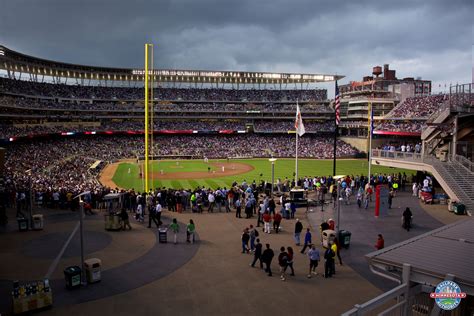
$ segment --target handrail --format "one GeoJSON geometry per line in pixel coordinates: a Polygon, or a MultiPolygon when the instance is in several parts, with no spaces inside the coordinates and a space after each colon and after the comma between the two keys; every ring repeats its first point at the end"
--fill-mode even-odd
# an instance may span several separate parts
{"type": "Polygon", "coordinates": [[[420,153],[414,152],[410,152],[394,151],[386,150],[372,149],[372,153],[371,158],[385,158],[403,160],[410,160],[423,161],[424,156],[420,153]]]}
{"type": "Polygon", "coordinates": [[[470,161],[470,160],[463,156],[459,155],[455,154],[457,155],[454,155],[454,160],[460,164],[473,174],[474,172],[474,163],[470,161]]]}

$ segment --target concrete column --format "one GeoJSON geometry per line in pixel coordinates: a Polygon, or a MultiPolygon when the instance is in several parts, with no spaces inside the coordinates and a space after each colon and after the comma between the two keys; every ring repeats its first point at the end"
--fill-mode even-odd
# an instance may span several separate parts
{"type": "Polygon", "coordinates": [[[453,161],[455,159],[456,151],[457,142],[458,124],[458,116],[455,117],[453,133],[452,146],[452,150],[451,152],[453,161]]]}

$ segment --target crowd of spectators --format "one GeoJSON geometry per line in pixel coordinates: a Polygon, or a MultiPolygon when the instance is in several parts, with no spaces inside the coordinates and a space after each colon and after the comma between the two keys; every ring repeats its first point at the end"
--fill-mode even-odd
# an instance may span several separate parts
{"type": "MultiPolygon", "coordinates": [[[[301,101],[321,101],[327,99],[327,91],[324,89],[313,89],[309,90],[301,89],[285,90],[273,89],[243,89],[197,88],[171,88],[159,87],[154,89],[153,95],[155,100],[203,100],[226,101],[296,101],[297,99],[301,101]]],[[[115,99],[134,100],[141,100],[144,96],[144,89],[140,87],[116,87],[94,86],[43,83],[28,81],[0,78],[0,91],[17,94],[53,97],[77,99],[100,99],[111,100],[115,99]]]]}
{"type": "Polygon", "coordinates": [[[408,119],[417,118],[426,119],[432,114],[448,100],[448,95],[434,95],[436,96],[416,97],[408,98],[393,109],[388,115],[388,117],[397,118],[403,118],[408,119]]]}
{"type": "Polygon", "coordinates": [[[412,121],[398,121],[394,120],[390,121],[387,120],[378,125],[377,124],[376,130],[381,131],[409,132],[420,133],[421,133],[425,125],[425,121],[410,120],[412,121]]]}
{"type": "MultiPolygon", "coordinates": [[[[7,108],[8,112],[13,108],[44,110],[75,110],[92,112],[97,111],[129,111],[144,112],[143,105],[135,101],[120,102],[122,101],[109,102],[99,101],[85,102],[59,102],[49,99],[38,99],[15,96],[0,96],[0,107],[7,108]]],[[[222,102],[218,103],[212,102],[202,102],[198,103],[192,102],[167,102],[163,103],[157,102],[154,106],[154,111],[159,112],[180,112],[184,111],[191,112],[214,112],[218,111],[225,112],[234,111],[241,112],[255,111],[264,112],[296,112],[296,105],[293,103],[254,103],[250,102],[236,103],[232,103],[222,102]]],[[[329,113],[333,111],[326,104],[314,103],[301,103],[300,108],[302,112],[329,113]]]]}
{"type": "MultiPolygon", "coordinates": [[[[294,125],[296,123],[292,120],[288,120],[284,121],[280,120],[276,121],[270,120],[272,121],[255,121],[254,128],[256,132],[264,131],[279,132],[286,132],[290,130],[296,130],[294,125]]],[[[308,121],[304,122],[304,125],[306,132],[334,132],[335,127],[333,121],[329,120],[330,121],[317,122],[319,121],[308,121]]]]}
{"type": "MultiPolygon", "coordinates": [[[[128,136],[115,137],[99,136],[53,139],[32,142],[12,143],[7,147],[5,166],[7,176],[15,181],[18,186],[27,187],[31,178],[33,188],[38,191],[54,191],[65,189],[80,192],[87,190],[100,190],[101,188],[95,177],[96,173],[91,172],[90,167],[97,159],[108,163],[122,158],[132,158],[144,152],[143,138],[128,136]]],[[[154,138],[153,156],[192,156],[196,158],[261,157],[268,157],[272,155],[279,157],[295,157],[295,138],[291,135],[270,136],[248,135],[215,135],[209,136],[181,135],[179,136],[161,136],[154,138]]],[[[332,139],[304,135],[299,141],[299,157],[324,159],[332,157],[333,149],[332,139]]],[[[337,144],[337,157],[352,157],[357,151],[349,145],[339,140],[337,144]]]]}
{"type": "Polygon", "coordinates": [[[375,149],[396,152],[394,151],[406,152],[417,153],[421,153],[422,145],[421,143],[417,143],[397,142],[391,142],[386,144],[385,144],[376,148],[375,149]]]}
{"type": "MultiPolygon", "coordinates": [[[[55,134],[71,132],[114,131],[120,132],[129,131],[143,131],[144,127],[143,122],[133,121],[125,121],[119,122],[107,121],[100,124],[85,124],[76,125],[69,123],[61,124],[61,123],[46,125],[35,124],[27,125],[0,125],[0,139],[7,139],[13,137],[19,137],[48,134],[55,134]]],[[[246,130],[246,120],[213,120],[162,120],[156,121],[153,127],[154,131],[172,130],[173,131],[193,130],[202,131],[221,131],[226,130],[239,131],[246,130]]],[[[257,120],[253,122],[255,132],[286,132],[295,129],[293,120],[257,120]]],[[[306,132],[334,132],[334,121],[308,121],[304,123],[306,132]]]]}
{"type": "MultiPolygon", "coordinates": [[[[0,125],[0,139],[8,139],[14,137],[22,137],[35,135],[54,134],[73,132],[74,133],[100,131],[112,131],[117,132],[136,131],[143,132],[144,128],[143,122],[124,121],[122,122],[106,122],[98,126],[90,125],[39,125],[26,125],[22,126],[0,125]]],[[[155,131],[171,130],[175,131],[190,130],[206,131],[237,130],[245,130],[245,123],[242,121],[179,121],[159,121],[154,124],[153,129],[155,131]]]]}

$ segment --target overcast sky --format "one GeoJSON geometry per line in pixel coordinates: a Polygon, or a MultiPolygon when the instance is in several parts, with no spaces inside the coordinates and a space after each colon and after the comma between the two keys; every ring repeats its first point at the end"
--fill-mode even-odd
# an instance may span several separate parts
{"type": "Polygon", "coordinates": [[[398,0],[358,1],[274,0],[162,0],[158,1],[126,0],[0,0],[0,44],[21,52],[43,58],[74,63],[105,66],[143,68],[143,43],[150,42],[155,43],[155,68],[269,71],[340,74],[346,75],[342,83],[360,79],[365,75],[369,75],[373,66],[388,63],[392,69],[396,69],[398,77],[420,77],[433,80],[434,91],[444,90],[444,84],[471,82],[473,74],[473,0],[398,0]]]}

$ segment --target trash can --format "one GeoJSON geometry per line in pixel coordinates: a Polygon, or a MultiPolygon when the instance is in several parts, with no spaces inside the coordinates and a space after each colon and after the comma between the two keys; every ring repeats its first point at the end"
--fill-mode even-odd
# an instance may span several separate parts
{"type": "Polygon", "coordinates": [[[41,214],[37,214],[33,215],[33,229],[36,230],[42,230],[43,228],[43,215],[41,214]]]}
{"type": "Polygon", "coordinates": [[[159,231],[159,243],[167,243],[167,229],[165,228],[160,228],[159,231]]]}
{"type": "Polygon", "coordinates": [[[92,258],[84,261],[84,262],[86,277],[88,283],[92,283],[99,282],[101,279],[101,260],[97,258],[92,258]]]}
{"type": "Polygon", "coordinates": [[[339,240],[341,247],[343,247],[347,249],[350,246],[351,232],[350,232],[346,230],[340,230],[339,233],[339,240]]]}
{"type": "Polygon", "coordinates": [[[465,215],[465,205],[460,203],[457,204],[453,206],[453,210],[456,215],[465,215]]]}
{"type": "Polygon", "coordinates": [[[17,218],[19,230],[21,232],[28,231],[28,219],[22,217],[18,217],[20,218],[17,218]]]}
{"type": "Polygon", "coordinates": [[[77,266],[70,266],[65,269],[64,272],[66,284],[67,289],[73,289],[77,288],[81,286],[81,268],[77,266]]]}

